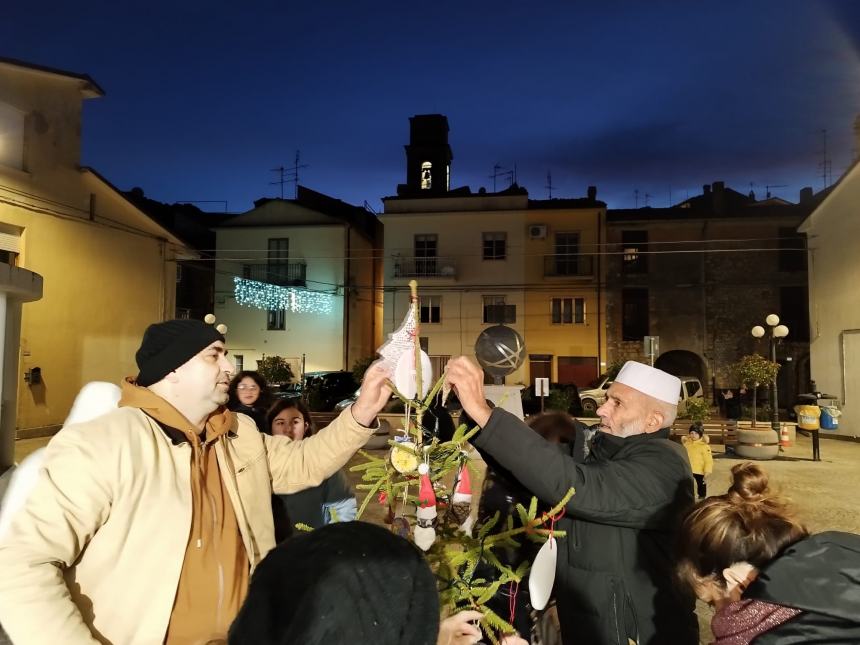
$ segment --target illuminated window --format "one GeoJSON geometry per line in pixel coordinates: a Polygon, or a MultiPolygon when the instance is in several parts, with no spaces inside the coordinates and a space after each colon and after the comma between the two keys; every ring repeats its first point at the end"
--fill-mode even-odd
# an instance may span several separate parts
{"type": "Polygon", "coordinates": [[[446,190],[450,191],[450,165],[446,165],[446,190]]]}
{"type": "Polygon", "coordinates": [[[422,190],[426,189],[430,189],[432,184],[431,172],[432,168],[432,162],[426,161],[421,164],[421,181],[420,185],[422,190]]]}
{"type": "Polygon", "coordinates": [[[24,157],[25,113],[7,104],[0,103],[0,164],[12,167],[24,171],[24,157]]]}

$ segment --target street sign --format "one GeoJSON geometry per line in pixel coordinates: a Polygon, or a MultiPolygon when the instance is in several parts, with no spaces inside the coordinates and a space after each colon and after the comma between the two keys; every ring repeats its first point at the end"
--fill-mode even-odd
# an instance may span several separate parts
{"type": "Polygon", "coordinates": [[[535,396],[540,397],[549,395],[549,378],[543,377],[535,378],[535,396]]]}

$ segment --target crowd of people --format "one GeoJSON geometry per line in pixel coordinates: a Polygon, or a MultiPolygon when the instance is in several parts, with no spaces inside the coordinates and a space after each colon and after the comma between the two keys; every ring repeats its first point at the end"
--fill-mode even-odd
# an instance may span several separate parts
{"type": "MultiPolygon", "coordinates": [[[[0,623],[14,644],[202,644],[348,643],[454,645],[480,642],[479,612],[468,610],[441,618],[435,576],[413,543],[380,526],[354,521],[357,503],[342,468],[374,432],[377,416],[390,399],[389,374],[378,364],[368,368],[355,403],[319,432],[302,402],[275,399],[257,372],[234,373],[223,334],[203,321],[177,320],[150,325],[136,354],[138,374],[123,381],[119,401],[65,426],[50,442],[40,460],[32,485],[0,533],[0,623]]],[[[785,500],[771,491],[765,471],[753,464],[737,464],[728,493],[708,497],[704,478],[712,469],[711,451],[694,428],[683,447],[668,438],[676,414],[680,380],[655,368],[629,361],[618,374],[598,412],[599,426],[588,427],[561,413],[538,416],[525,422],[485,400],[482,369],[466,357],[451,359],[445,371],[467,418],[480,429],[471,441],[489,467],[476,523],[536,496],[548,509],[572,487],[575,491],[556,527],[566,534],[558,543],[553,613],[561,641],[568,644],[698,644],[695,598],[714,606],[713,631],[717,644],[860,643],[860,537],[835,531],[811,536],[785,500]]],[[[497,596],[487,604],[510,609],[518,633],[506,636],[505,644],[551,643],[523,589],[517,597],[497,596]]],[[[529,545],[505,553],[509,567],[535,556],[529,545]]],[[[440,408],[427,432],[444,435],[452,424],[440,408]]]]}

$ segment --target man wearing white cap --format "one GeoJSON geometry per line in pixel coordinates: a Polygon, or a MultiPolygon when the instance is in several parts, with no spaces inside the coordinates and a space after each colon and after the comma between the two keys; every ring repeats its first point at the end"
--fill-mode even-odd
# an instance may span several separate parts
{"type": "Polygon", "coordinates": [[[456,390],[464,411],[483,429],[471,440],[477,448],[495,459],[545,504],[555,504],[571,486],[577,491],[566,507],[566,515],[557,525],[567,536],[560,541],[554,592],[557,599],[564,643],[697,645],[698,631],[693,599],[675,590],[673,544],[679,517],[694,502],[692,473],[683,448],[669,440],[669,428],[675,419],[681,386],[680,379],[642,363],[626,362],[607,392],[607,401],[596,411],[602,422],[583,463],[542,439],[516,417],[500,409],[491,409],[483,396],[483,371],[469,359],[461,356],[448,362],[447,380],[456,390]]]}

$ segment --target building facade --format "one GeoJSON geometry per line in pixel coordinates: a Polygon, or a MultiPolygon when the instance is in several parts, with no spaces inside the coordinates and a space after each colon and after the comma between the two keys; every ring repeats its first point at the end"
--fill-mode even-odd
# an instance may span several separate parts
{"type": "Polygon", "coordinates": [[[277,355],[289,360],[296,376],[302,371],[351,369],[357,360],[373,355],[381,340],[381,304],[379,260],[375,248],[378,224],[374,214],[300,186],[296,200],[266,199],[258,200],[254,209],[226,220],[216,229],[215,312],[218,321],[228,325],[231,350],[238,369],[256,369],[258,360],[265,355],[277,355]]]}
{"type": "Polygon", "coordinates": [[[782,365],[778,385],[781,406],[792,405],[797,393],[809,391],[809,335],[807,269],[804,237],[796,229],[813,207],[812,189],[804,189],[799,205],[776,199],[756,200],[754,195],[742,195],[719,182],[704,187],[702,194],[673,207],[607,211],[607,313],[610,361],[647,360],[643,344],[644,336],[657,336],[660,343],[655,365],[678,375],[699,377],[709,397],[722,388],[737,387],[730,368],[741,356],[755,352],[768,356],[767,340],[755,340],[749,331],[773,312],[791,329],[788,338],[779,345],[778,360],[782,365]]]}
{"type": "MultiPolygon", "coordinates": [[[[5,264],[31,270],[44,278],[43,298],[24,307],[21,324],[20,366],[13,382],[18,388],[16,408],[19,435],[51,432],[64,420],[81,385],[93,380],[119,382],[123,377],[136,374],[134,355],[146,326],[151,323],[173,317],[177,261],[194,256],[184,243],[141,211],[94,169],[80,166],[81,113],[83,100],[102,96],[102,89],[89,77],[0,58],[0,229],[4,242],[0,257],[5,264]]],[[[15,428],[5,427],[7,438],[15,428]]]]}
{"type": "Polygon", "coordinates": [[[416,278],[420,286],[421,342],[433,361],[437,376],[450,355],[473,354],[475,341],[483,330],[500,322],[516,330],[524,338],[527,356],[523,365],[506,379],[508,384],[530,384],[535,377],[548,377],[553,382],[585,384],[597,376],[605,362],[606,342],[600,290],[602,266],[597,250],[604,234],[605,204],[596,200],[596,190],[590,189],[588,198],[564,200],[530,200],[527,191],[515,184],[500,192],[472,191],[468,188],[450,189],[450,154],[447,119],[440,115],[421,115],[410,118],[410,144],[406,146],[407,181],[398,187],[398,196],[384,198],[384,332],[389,333],[402,323],[410,302],[409,281],[416,278]],[[441,164],[440,179],[432,174],[441,164]],[[434,189],[443,180],[444,191],[434,189]]]}
{"type": "MultiPolygon", "coordinates": [[[[860,343],[860,302],[853,291],[860,280],[860,257],[855,250],[860,231],[860,159],[854,164],[799,229],[807,235],[809,247],[809,313],[811,324],[811,359],[812,375],[819,391],[836,396],[843,413],[837,433],[855,438],[860,436],[860,343]]],[[[855,125],[857,147],[860,151],[860,116],[855,125]]]]}

